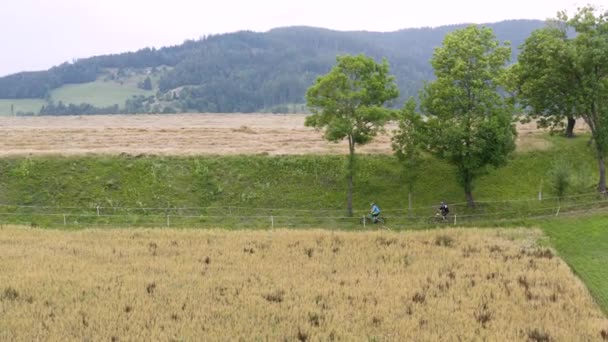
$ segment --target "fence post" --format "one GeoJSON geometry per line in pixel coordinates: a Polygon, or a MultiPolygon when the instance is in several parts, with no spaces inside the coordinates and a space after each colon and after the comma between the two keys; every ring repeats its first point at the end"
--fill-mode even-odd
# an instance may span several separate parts
{"type": "Polygon", "coordinates": [[[167,214],[167,227],[170,227],[170,215],[167,214]]]}
{"type": "Polygon", "coordinates": [[[412,195],[410,191],[408,194],[408,203],[409,215],[411,218],[412,214],[412,195]]]}
{"type": "Polygon", "coordinates": [[[555,215],[557,217],[559,214],[559,210],[560,212],[561,207],[558,207],[558,208],[555,215]]]}
{"type": "Polygon", "coordinates": [[[66,214],[63,214],[64,225],[68,225],[67,224],[66,214]]]}
{"type": "Polygon", "coordinates": [[[96,208],[97,212],[97,216],[100,216],[100,210],[98,205],[96,208]]]}
{"type": "Polygon", "coordinates": [[[454,214],[454,225],[458,224],[457,223],[457,216],[458,215],[454,214]]]}
{"type": "Polygon", "coordinates": [[[365,229],[366,223],[366,217],[364,214],[363,219],[363,226],[365,229]]]}
{"type": "Polygon", "coordinates": [[[271,220],[271,228],[274,229],[274,218],[271,214],[270,218],[271,220]]]}
{"type": "Polygon", "coordinates": [[[542,185],[543,181],[542,178],[539,186],[538,200],[541,201],[542,201],[542,185]]]}

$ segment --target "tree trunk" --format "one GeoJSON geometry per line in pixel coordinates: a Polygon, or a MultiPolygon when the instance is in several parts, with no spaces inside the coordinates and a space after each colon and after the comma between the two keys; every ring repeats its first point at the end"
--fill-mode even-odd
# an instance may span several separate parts
{"type": "Polygon", "coordinates": [[[347,200],[347,210],[348,216],[353,216],[352,200],[353,196],[353,175],[349,170],[348,181],[347,200]]]}
{"type": "Polygon", "coordinates": [[[467,200],[467,204],[469,208],[475,208],[476,206],[471,190],[465,190],[465,195],[467,200]]]}
{"type": "Polygon", "coordinates": [[[573,132],[576,123],[576,119],[574,117],[570,116],[568,116],[567,119],[567,125],[565,133],[565,136],[568,138],[573,138],[574,136],[574,130],[573,132]]]}
{"type": "Polygon", "coordinates": [[[353,216],[353,209],[352,205],[353,193],[353,178],[354,174],[355,154],[354,156],[355,150],[354,142],[352,138],[353,137],[349,137],[349,156],[347,168],[348,168],[348,174],[347,179],[348,183],[347,196],[347,210],[348,216],[353,216]]]}
{"type": "Polygon", "coordinates": [[[467,172],[465,173],[464,182],[464,186],[465,194],[467,202],[467,206],[470,208],[475,208],[476,206],[472,193],[472,176],[467,172]]]}
{"type": "Polygon", "coordinates": [[[606,194],[606,174],[605,159],[603,155],[604,154],[598,153],[599,154],[598,159],[599,165],[599,169],[600,177],[598,187],[599,192],[603,194],[606,194]]]}

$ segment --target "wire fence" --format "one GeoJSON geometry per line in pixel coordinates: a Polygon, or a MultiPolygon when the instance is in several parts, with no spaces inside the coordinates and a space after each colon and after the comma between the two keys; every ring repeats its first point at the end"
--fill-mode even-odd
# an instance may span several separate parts
{"type": "MultiPolygon", "coordinates": [[[[346,229],[368,228],[372,224],[365,216],[368,210],[356,210],[353,216],[348,216],[343,209],[316,209],[268,208],[235,206],[179,207],[156,208],[152,207],[120,207],[116,206],[70,207],[0,204],[0,224],[22,224],[34,226],[63,226],[82,227],[86,226],[143,227],[211,227],[244,228],[312,228],[316,227],[346,229]]],[[[597,193],[593,193],[557,198],[478,201],[475,209],[468,208],[465,203],[455,203],[450,205],[450,214],[444,219],[436,214],[437,206],[425,206],[413,208],[391,208],[383,210],[385,226],[397,229],[424,227],[439,225],[463,225],[504,222],[528,219],[538,219],[608,209],[608,198],[597,193]]]]}

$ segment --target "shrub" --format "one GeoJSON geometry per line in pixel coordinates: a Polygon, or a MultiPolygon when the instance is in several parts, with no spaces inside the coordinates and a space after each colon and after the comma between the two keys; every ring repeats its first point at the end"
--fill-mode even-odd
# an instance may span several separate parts
{"type": "Polygon", "coordinates": [[[571,175],[572,172],[569,164],[563,160],[558,160],[552,164],[552,168],[550,169],[549,174],[550,185],[555,195],[560,198],[564,197],[568,188],[570,187],[572,178],[571,175]]]}

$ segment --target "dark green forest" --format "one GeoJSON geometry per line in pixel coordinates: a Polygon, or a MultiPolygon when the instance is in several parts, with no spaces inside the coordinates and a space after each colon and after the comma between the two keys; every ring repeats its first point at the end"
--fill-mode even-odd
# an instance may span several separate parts
{"type": "MultiPolygon", "coordinates": [[[[147,48],[132,52],[86,58],[62,64],[45,71],[23,72],[0,78],[0,99],[49,98],[50,91],[63,85],[92,82],[101,77],[109,69],[152,69],[159,74],[155,96],[134,98],[126,104],[118,104],[123,112],[148,112],[154,110],[168,112],[192,111],[211,112],[230,112],[283,111],[287,105],[304,103],[304,94],[316,77],[329,71],[335,63],[337,54],[364,54],[376,59],[387,58],[390,64],[390,71],[396,78],[401,94],[394,106],[400,106],[408,96],[415,96],[425,81],[433,79],[433,73],[429,61],[435,47],[440,46],[445,34],[465,26],[464,24],[429,28],[406,29],[388,33],[359,31],[344,32],[310,27],[294,27],[278,28],[262,33],[245,31],[207,36],[197,40],[189,40],[180,45],[157,49],[147,48]]],[[[533,30],[544,26],[544,22],[536,20],[512,20],[485,25],[492,28],[499,40],[512,42],[514,59],[520,46],[533,30]]],[[[116,111],[116,107],[96,108],[79,104],[70,108],[63,104],[50,104],[43,109],[42,114],[66,115],[77,112],[95,114],[116,111]]]]}

